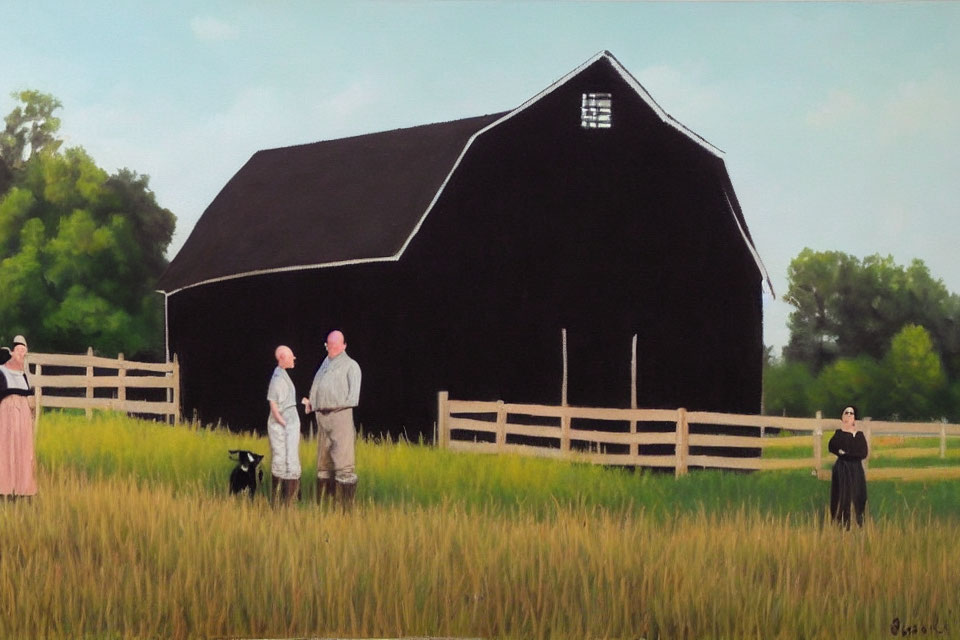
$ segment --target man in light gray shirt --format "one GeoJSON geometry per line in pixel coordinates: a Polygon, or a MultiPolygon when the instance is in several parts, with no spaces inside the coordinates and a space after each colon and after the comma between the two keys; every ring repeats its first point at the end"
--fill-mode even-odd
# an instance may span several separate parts
{"type": "Polygon", "coordinates": [[[267,398],[270,409],[268,418],[267,431],[271,449],[272,502],[292,502],[299,496],[301,468],[299,457],[300,421],[296,404],[296,393],[294,385],[286,370],[294,367],[295,355],[289,347],[282,345],[276,348],[275,353],[277,364],[268,387],[267,398]]]}
{"type": "Polygon", "coordinates": [[[356,434],[352,409],[358,405],[361,381],[361,371],[359,365],[347,355],[345,339],[340,331],[335,330],[328,335],[326,343],[327,355],[317,372],[312,384],[309,397],[302,400],[307,412],[315,411],[319,434],[317,468],[318,485],[317,496],[318,502],[325,496],[338,498],[344,507],[348,507],[353,501],[358,480],[355,470],[355,446],[356,434]]]}

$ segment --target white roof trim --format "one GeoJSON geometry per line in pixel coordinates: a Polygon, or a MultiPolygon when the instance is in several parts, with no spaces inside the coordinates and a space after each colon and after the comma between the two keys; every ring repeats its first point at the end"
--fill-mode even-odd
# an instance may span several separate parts
{"type": "Polygon", "coordinates": [[[775,299],[776,297],[771,279],[760,257],[758,252],[748,237],[736,214],[726,190],[724,188],[724,195],[730,212],[738,229],[754,260],[761,274],[761,279],[766,283],[771,296],[775,299]]]}
{"type": "Polygon", "coordinates": [[[169,315],[168,306],[169,294],[161,291],[159,292],[164,294],[164,336],[165,362],[170,362],[170,351],[169,328],[169,315]]]}
{"type": "Polygon", "coordinates": [[[285,272],[308,270],[312,269],[378,262],[399,261],[400,252],[392,256],[338,261],[334,262],[263,269],[250,271],[207,279],[178,288],[168,292],[157,289],[157,293],[163,293],[169,296],[184,290],[208,284],[222,282],[245,277],[285,272]]]}
{"type": "MultiPolygon", "coordinates": [[[[183,290],[207,284],[258,275],[378,262],[398,261],[402,256],[442,194],[451,178],[474,141],[479,136],[523,111],[551,93],[601,58],[606,58],[629,86],[650,106],[663,122],[676,129],[715,156],[723,158],[724,152],[690,130],[674,119],[660,107],[640,84],[619,62],[610,52],[603,50],[516,108],[476,132],[469,138],[460,154],[417,223],[399,250],[391,256],[351,260],[276,268],[256,270],[204,280],[168,292],[157,290],[168,296],[183,290]]],[[[739,229],[765,276],[766,272],[754,248],[747,238],[738,221],[736,221],[739,229]]]]}

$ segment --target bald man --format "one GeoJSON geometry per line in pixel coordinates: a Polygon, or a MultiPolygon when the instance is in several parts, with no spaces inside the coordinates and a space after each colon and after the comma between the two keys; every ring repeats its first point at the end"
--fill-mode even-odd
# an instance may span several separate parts
{"type": "Polygon", "coordinates": [[[269,384],[267,398],[270,409],[268,419],[267,430],[272,454],[271,467],[272,478],[271,499],[275,503],[281,500],[286,503],[292,502],[299,494],[301,471],[299,455],[300,421],[296,403],[296,389],[286,370],[294,367],[296,357],[290,348],[280,344],[274,352],[277,364],[269,384]]]}
{"type": "Polygon", "coordinates": [[[358,480],[355,470],[355,444],[356,434],[352,409],[358,405],[361,381],[361,371],[359,365],[347,355],[345,338],[340,331],[334,330],[327,336],[326,347],[327,355],[316,374],[311,387],[309,398],[302,399],[307,411],[315,411],[318,425],[318,456],[317,467],[318,483],[317,500],[322,500],[324,496],[335,496],[345,508],[353,502],[358,480]]]}

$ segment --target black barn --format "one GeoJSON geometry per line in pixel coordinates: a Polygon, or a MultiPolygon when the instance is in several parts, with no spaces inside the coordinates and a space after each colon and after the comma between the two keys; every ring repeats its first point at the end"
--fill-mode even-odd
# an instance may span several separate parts
{"type": "Polygon", "coordinates": [[[256,152],[211,203],[158,284],[165,296],[168,353],[181,359],[184,415],[241,429],[263,429],[267,415],[266,392],[276,344],[289,344],[299,357],[292,379],[304,395],[323,355],[326,332],[342,328],[351,355],[363,368],[363,387],[357,417],[365,431],[432,435],[438,390],[449,390],[451,398],[560,404],[562,374],[561,329],[566,329],[570,405],[630,407],[631,341],[637,335],[637,399],[640,407],[758,413],[761,395],[763,269],[726,170],[722,152],[668,116],[610,53],[603,51],[511,112],[256,152]]]}

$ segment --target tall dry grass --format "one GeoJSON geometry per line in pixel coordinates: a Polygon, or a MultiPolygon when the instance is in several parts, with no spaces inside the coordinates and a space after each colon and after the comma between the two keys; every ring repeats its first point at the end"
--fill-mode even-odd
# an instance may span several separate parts
{"type": "Polygon", "coordinates": [[[861,531],[841,532],[810,517],[766,516],[745,508],[726,513],[683,513],[665,519],[637,511],[568,506],[544,515],[469,510],[454,502],[426,506],[359,503],[350,514],[312,508],[271,508],[264,502],[134,482],[120,477],[96,478],[67,469],[41,475],[42,494],[30,502],[0,503],[3,549],[0,555],[0,638],[140,637],[147,638],[337,636],[341,637],[450,636],[521,638],[784,638],[888,637],[893,619],[947,631],[937,637],[960,637],[960,554],[954,525],[934,519],[876,522],[861,531]]]}
{"type": "Polygon", "coordinates": [[[802,473],[693,473],[682,478],[508,456],[473,456],[402,443],[360,442],[357,455],[362,480],[355,510],[345,514],[311,504],[314,443],[303,444],[306,501],[297,508],[271,509],[262,496],[255,501],[227,496],[228,447],[268,452],[265,440],[251,435],[143,423],[116,416],[97,416],[93,421],[47,413],[39,429],[40,494],[30,502],[0,503],[0,638],[396,637],[433,635],[510,638],[786,638],[889,637],[894,618],[936,637],[960,637],[960,548],[955,544],[960,482],[870,483],[869,523],[863,531],[841,532],[820,523],[830,486],[802,473]]]}

